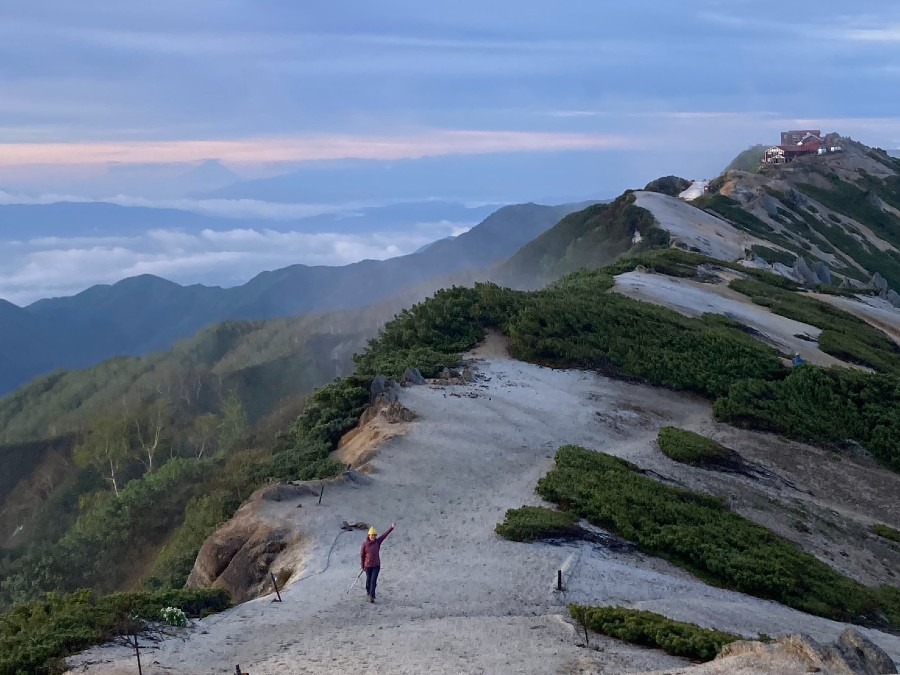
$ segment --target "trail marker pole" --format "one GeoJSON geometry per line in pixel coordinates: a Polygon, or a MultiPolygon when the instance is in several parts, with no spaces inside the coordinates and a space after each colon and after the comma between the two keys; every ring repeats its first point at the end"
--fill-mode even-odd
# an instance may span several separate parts
{"type": "Polygon", "coordinates": [[[272,600],[272,602],[282,602],[276,579],[271,571],[270,575],[277,598],[277,600],[272,600]]]}
{"type": "Polygon", "coordinates": [[[323,484],[320,489],[320,493],[318,499],[318,503],[320,506],[322,498],[322,497],[324,493],[324,484],[323,484]]]}
{"type": "Polygon", "coordinates": [[[558,569],[557,578],[557,588],[558,592],[563,590],[562,579],[562,571],[558,569]]]}

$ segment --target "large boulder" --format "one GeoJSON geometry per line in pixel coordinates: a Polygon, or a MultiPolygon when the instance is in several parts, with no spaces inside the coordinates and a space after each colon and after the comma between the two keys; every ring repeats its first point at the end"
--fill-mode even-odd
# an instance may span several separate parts
{"type": "Polygon", "coordinates": [[[765,211],[770,217],[775,218],[778,214],[779,202],[768,194],[763,194],[760,198],[760,204],[765,211]]]}
{"type": "Polygon", "coordinates": [[[795,275],[802,283],[813,286],[818,285],[819,279],[802,256],[798,256],[794,264],[793,270],[795,275]]]}
{"type": "Polygon", "coordinates": [[[832,283],[832,276],[829,267],[822,261],[815,261],[812,266],[811,269],[818,279],[820,284],[830,286],[832,283]]]}
{"type": "Polygon", "coordinates": [[[885,298],[892,306],[900,308],[900,295],[892,289],[886,293],[885,298]]]}
{"type": "Polygon", "coordinates": [[[274,560],[293,540],[294,536],[288,529],[262,525],[257,518],[241,518],[239,514],[209,537],[202,546],[186,584],[187,588],[224,588],[228,590],[234,602],[240,603],[270,591],[269,571],[274,560]]]}
{"type": "Polygon", "coordinates": [[[847,628],[833,644],[823,645],[806,634],[795,634],[780,638],[768,644],[757,641],[738,641],[724,646],[714,662],[709,665],[708,672],[775,672],[794,673],[815,672],[821,675],[880,675],[897,673],[895,665],[887,653],[853,628],[847,628]],[[723,668],[727,662],[727,669],[716,668],[714,664],[720,664],[723,668]]]}
{"type": "Polygon", "coordinates": [[[427,382],[421,373],[417,368],[408,367],[404,372],[402,379],[404,383],[412,385],[422,385],[427,382]]]}
{"type": "Polygon", "coordinates": [[[887,293],[889,289],[888,283],[880,273],[876,272],[873,275],[869,284],[869,288],[876,292],[879,295],[883,295],[887,293]]]}

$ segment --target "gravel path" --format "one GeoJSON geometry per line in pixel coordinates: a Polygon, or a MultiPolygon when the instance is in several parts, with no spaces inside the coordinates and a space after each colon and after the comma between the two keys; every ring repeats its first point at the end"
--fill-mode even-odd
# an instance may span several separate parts
{"type": "MultiPolygon", "coordinates": [[[[508,508],[540,503],[533,488],[551,466],[554,452],[563,443],[576,443],[625,456],[645,465],[654,460],[648,449],[660,426],[710,419],[708,403],[654,388],[623,383],[580,372],[546,369],[500,357],[497,344],[489,341],[480,354],[492,358],[479,364],[480,379],[470,386],[419,386],[402,390],[401,401],[420,416],[405,436],[389,440],[370,463],[371,473],[327,489],[322,505],[271,502],[267,516],[288,523],[304,536],[303,564],[277,604],[266,596],[197,623],[184,639],[169,640],[145,659],[145,673],[233,673],[236,663],[252,675],[290,675],[302,673],[628,673],[687,668],[685,660],[603,639],[595,640],[602,651],[581,649],[576,631],[565,619],[565,602],[620,604],[649,609],[680,619],[754,636],[804,630],[819,639],[833,639],[844,626],[763,601],[708,586],[664,562],[634,554],[597,550],[585,543],[562,546],[517,544],[500,539],[493,530],[508,508]],[[396,519],[398,529],[384,542],[378,603],[367,604],[361,583],[346,593],[357,572],[362,532],[342,532],[337,525],[343,520],[372,522],[381,531],[396,519]],[[560,595],[553,587],[558,569],[565,569],[567,592],[560,595]]],[[[98,647],[73,660],[73,671],[105,675],[135,672],[123,651],[98,647]]],[[[900,654],[900,638],[867,632],[896,659],[900,654]]]]}

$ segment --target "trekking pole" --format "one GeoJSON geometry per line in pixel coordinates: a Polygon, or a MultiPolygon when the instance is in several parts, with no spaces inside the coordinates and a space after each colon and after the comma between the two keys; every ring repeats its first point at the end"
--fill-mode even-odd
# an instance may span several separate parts
{"type": "Polygon", "coordinates": [[[361,569],[357,577],[356,578],[347,590],[347,593],[349,593],[355,585],[357,581],[358,581],[364,570],[361,569]]]}

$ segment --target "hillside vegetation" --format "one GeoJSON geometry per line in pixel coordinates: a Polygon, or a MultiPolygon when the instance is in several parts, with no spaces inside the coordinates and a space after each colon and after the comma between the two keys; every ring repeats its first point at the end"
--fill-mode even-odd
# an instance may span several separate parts
{"type": "MultiPolygon", "coordinates": [[[[804,295],[799,281],[673,248],[649,212],[635,206],[630,191],[610,204],[594,205],[568,216],[497,269],[495,278],[536,290],[515,290],[493,283],[446,287],[398,314],[373,338],[387,308],[266,323],[235,321],[213,327],[164,355],[115,359],[88,371],[51,374],[0,401],[1,457],[10,474],[0,481],[0,547],[0,608],[16,604],[9,617],[51,592],[177,589],[183,585],[204,539],[228,519],[252,491],[271,480],[305,480],[334,476],[344,468],[330,456],[342,435],[355,426],[370,402],[370,384],[377,374],[399,379],[409,367],[433,377],[494,329],[505,335],[514,358],[551,367],[579,368],[701,396],[712,402],[716,418],[740,427],[773,432],[838,450],[862,447],[885,466],[900,472],[900,349],[882,333],[847,313],[804,295]],[[693,318],[611,292],[615,275],[641,267],[658,274],[692,278],[711,264],[742,275],[731,287],[774,312],[822,328],[821,349],[876,372],[809,366],[787,367],[784,357],[735,320],[710,313],[693,318]],[[351,352],[356,373],[347,376],[351,352]]],[[[711,582],[831,618],[900,629],[900,590],[870,589],[846,578],[776,535],[729,512],[717,499],[668,487],[640,475],[628,463],[575,447],[563,447],[557,455],[557,468],[540,482],[539,492],[563,511],[521,510],[499,530],[519,541],[572,534],[576,516],[605,527],[711,582]]],[[[866,198],[809,198],[766,184],[748,201],[734,181],[769,181],[767,176],[744,174],[717,182],[720,194],[705,195],[695,203],[797,257],[829,255],[836,281],[818,286],[840,294],[837,283],[864,282],[877,270],[892,284],[896,216],[879,205],[893,203],[897,167],[877,155],[886,177],[868,177],[866,198]],[[866,223],[890,245],[879,249],[862,236],[855,217],[878,220],[866,223]],[[760,206],[763,194],[776,202],[773,216],[760,206]]],[[[675,430],[660,436],[660,446],[677,460],[700,464],[719,450],[675,430]]],[[[819,168],[790,174],[797,185],[819,168]]],[[[679,183],[661,179],[658,190],[675,190],[679,183]]]]}
{"type": "Polygon", "coordinates": [[[627,192],[609,204],[598,204],[568,215],[552,228],[521,248],[492,275],[491,279],[504,286],[529,289],[538,288],[566,274],[585,268],[593,269],[608,264],[627,252],[636,252],[668,244],[668,234],[657,227],[651,213],[634,205],[634,196],[627,192]],[[642,239],[636,244],[633,240],[635,233],[639,233],[642,239]]]}
{"type": "Polygon", "coordinates": [[[900,167],[896,160],[882,151],[869,148],[850,139],[835,139],[845,151],[819,157],[808,157],[788,165],[756,165],[757,175],[750,175],[747,167],[730,167],[726,173],[710,183],[711,192],[693,201],[694,205],[722,217],[738,228],[772,243],[791,254],[824,264],[835,277],[835,282],[863,288],[870,284],[874,274],[880,274],[895,291],[900,287],[900,167]]]}
{"type": "Polygon", "coordinates": [[[357,309],[388,300],[430,280],[489,268],[505,259],[570,212],[583,207],[579,204],[552,206],[521,204],[502,207],[462,235],[437,242],[417,253],[385,260],[366,260],[343,266],[293,266],[261,273],[243,285],[227,288],[198,285],[182,286],[149,274],[128,278],[111,285],[94,286],[74,296],[44,299],[22,308],[0,300],[0,396],[33,379],[60,368],[84,368],[116,356],[139,356],[167,348],[214,324],[229,321],[257,320],[357,309]]]}
{"type": "Polygon", "coordinates": [[[782,603],[800,610],[838,620],[900,629],[900,588],[871,589],[839,574],[816,558],[766,529],[730,512],[717,498],[667,486],[639,473],[638,467],[624,460],[575,446],[564,446],[557,452],[555,469],[539,481],[537,489],[540,495],[596,525],[634,542],[646,553],[664,558],[690,571],[709,583],[782,603]]]}

